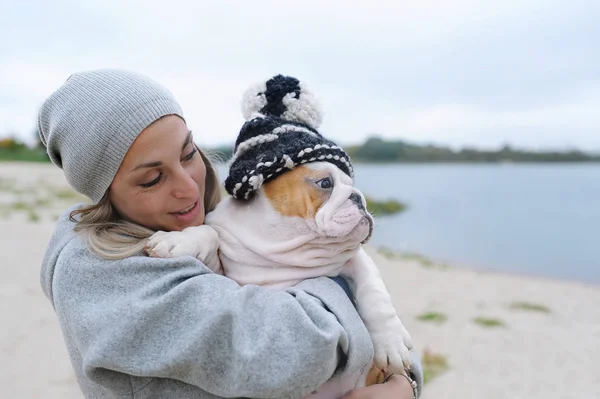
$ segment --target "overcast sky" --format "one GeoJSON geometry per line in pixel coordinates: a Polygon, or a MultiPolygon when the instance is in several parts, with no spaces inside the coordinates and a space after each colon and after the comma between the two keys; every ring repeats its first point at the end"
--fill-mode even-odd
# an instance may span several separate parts
{"type": "Polygon", "coordinates": [[[14,132],[29,140],[33,135],[37,110],[41,102],[73,72],[104,67],[128,68],[147,74],[169,87],[180,101],[199,145],[232,144],[243,122],[239,105],[244,90],[255,82],[281,72],[304,81],[319,98],[325,111],[322,133],[341,144],[360,143],[369,135],[451,145],[493,147],[507,143],[526,148],[573,148],[600,151],[600,0],[509,0],[497,1],[447,0],[379,1],[324,0],[284,1],[154,1],[77,0],[29,1],[0,1],[0,135],[14,132]]]}

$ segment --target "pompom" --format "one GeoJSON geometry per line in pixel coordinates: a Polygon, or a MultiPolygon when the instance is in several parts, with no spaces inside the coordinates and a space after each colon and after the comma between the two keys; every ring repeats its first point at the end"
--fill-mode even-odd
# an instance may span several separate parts
{"type": "Polygon", "coordinates": [[[264,94],[266,90],[266,82],[262,82],[254,85],[246,90],[243,96],[241,105],[242,107],[242,114],[245,120],[248,120],[252,119],[262,112],[260,112],[267,104],[267,100],[264,94]]]}
{"type": "Polygon", "coordinates": [[[273,116],[288,120],[302,123],[316,129],[321,124],[322,118],[322,112],[318,101],[312,93],[306,89],[305,85],[295,78],[281,75],[277,75],[269,80],[255,85],[248,89],[244,94],[242,102],[242,113],[245,119],[249,120],[259,116],[273,116]]]}

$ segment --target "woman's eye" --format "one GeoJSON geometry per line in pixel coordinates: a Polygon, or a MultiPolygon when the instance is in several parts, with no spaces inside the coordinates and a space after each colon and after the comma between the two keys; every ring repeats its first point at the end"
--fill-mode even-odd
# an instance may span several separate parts
{"type": "Polygon", "coordinates": [[[197,150],[195,147],[189,154],[182,158],[182,161],[186,162],[191,160],[194,156],[196,154],[197,150]]]}
{"type": "Polygon", "coordinates": [[[333,187],[333,183],[330,178],[325,178],[323,179],[318,181],[317,183],[321,188],[325,189],[329,189],[333,187]]]}
{"type": "Polygon", "coordinates": [[[153,180],[147,183],[143,183],[139,185],[142,187],[147,188],[155,185],[159,183],[162,177],[162,173],[158,173],[160,174],[153,180]]]}

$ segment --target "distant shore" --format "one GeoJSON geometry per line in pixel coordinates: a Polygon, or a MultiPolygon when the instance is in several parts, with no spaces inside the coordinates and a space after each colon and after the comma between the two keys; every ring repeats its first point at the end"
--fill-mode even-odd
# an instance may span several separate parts
{"type": "MultiPolygon", "coordinates": [[[[496,149],[484,149],[473,147],[465,147],[457,149],[437,144],[419,144],[403,140],[394,140],[371,137],[361,144],[355,145],[344,145],[343,148],[354,162],[367,163],[553,163],[576,162],[600,162],[600,154],[582,151],[577,149],[553,150],[534,150],[519,148],[506,144],[496,149]]],[[[228,159],[232,156],[233,145],[225,145],[210,149],[220,155],[221,159],[228,159]]]]}
{"type": "MultiPolygon", "coordinates": [[[[420,144],[400,139],[391,140],[378,137],[369,137],[362,144],[344,145],[343,147],[346,152],[355,163],[491,163],[579,163],[600,162],[600,153],[587,152],[577,149],[549,150],[534,150],[515,147],[507,144],[495,149],[485,149],[473,147],[453,148],[437,144],[420,144]]],[[[17,138],[0,136],[0,160],[17,161],[32,161],[41,162],[49,160],[40,141],[33,147],[27,146],[17,138]]],[[[224,162],[233,155],[233,143],[216,147],[204,148],[220,160],[224,162]]]]}

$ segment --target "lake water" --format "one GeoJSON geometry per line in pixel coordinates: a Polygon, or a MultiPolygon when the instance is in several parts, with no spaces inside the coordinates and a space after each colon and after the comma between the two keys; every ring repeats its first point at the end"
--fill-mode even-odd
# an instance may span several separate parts
{"type": "MultiPolygon", "coordinates": [[[[408,204],[408,210],[401,214],[385,217],[376,217],[376,228],[370,243],[377,247],[384,246],[393,250],[417,252],[433,259],[455,265],[600,283],[600,164],[539,164],[447,165],[433,164],[417,165],[409,164],[377,165],[355,164],[356,185],[367,195],[377,199],[396,199],[408,204]]],[[[226,168],[219,164],[219,172],[223,178],[226,174],[226,168]]]]}

